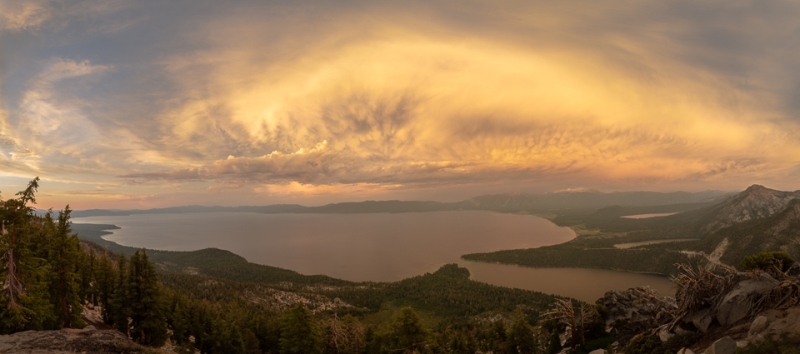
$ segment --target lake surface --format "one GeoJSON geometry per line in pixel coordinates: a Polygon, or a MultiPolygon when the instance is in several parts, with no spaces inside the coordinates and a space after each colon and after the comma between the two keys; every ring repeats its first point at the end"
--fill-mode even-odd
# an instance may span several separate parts
{"type": "Polygon", "coordinates": [[[571,229],[559,227],[541,217],[478,211],[453,211],[451,212],[348,214],[272,214],[219,212],[172,214],[143,214],[139,215],[74,218],[75,223],[113,224],[122,228],[103,238],[123,245],[163,250],[186,251],[214,247],[231,251],[252,262],[294,270],[304,274],[322,274],[353,281],[394,281],[434,271],[446,263],[456,263],[470,270],[472,279],[492,284],[565,295],[592,302],[609,289],[623,290],[633,286],[649,285],[663,294],[670,293],[671,283],[665,277],[604,270],[580,269],[538,269],[460,260],[462,254],[510,249],[530,248],[566,242],[576,236],[571,229]]]}

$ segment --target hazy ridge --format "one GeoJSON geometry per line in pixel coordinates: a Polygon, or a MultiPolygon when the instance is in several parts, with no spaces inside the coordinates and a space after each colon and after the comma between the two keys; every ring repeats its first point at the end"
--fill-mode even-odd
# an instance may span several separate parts
{"type": "Polygon", "coordinates": [[[139,214],[166,213],[213,212],[295,213],[391,213],[466,210],[486,210],[506,212],[543,212],[562,209],[589,209],[610,206],[658,206],[712,202],[732,193],[719,191],[707,191],[694,193],[686,192],[613,192],[607,193],[590,190],[586,191],[546,193],[542,194],[512,193],[484,195],[457,202],[415,201],[390,200],[386,201],[369,201],[334,203],[321,206],[305,206],[297,204],[279,204],[263,206],[239,206],[235,207],[213,206],[201,206],[197,205],[147,209],[118,210],[98,209],[78,210],[73,212],[74,217],[105,216],[119,216],[139,214]]]}

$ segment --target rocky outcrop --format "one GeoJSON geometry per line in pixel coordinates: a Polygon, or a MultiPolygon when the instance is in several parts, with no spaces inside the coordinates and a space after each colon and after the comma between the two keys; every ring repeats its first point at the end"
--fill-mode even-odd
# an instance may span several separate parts
{"type": "Polygon", "coordinates": [[[727,336],[714,342],[705,352],[707,354],[735,354],[737,347],[736,341],[734,341],[731,337],[727,336]]]}
{"type": "Polygon", "coordinates": [[[683,268],[683,273],[676,278],[679,287],[677,296],[681,302],[677,320],[672,328],[677,335],[682,331],[698,331],[702,333],[707,333],[711,327],[730,327],[756,314],[771,305],[783,305],[794,306],[791,300],[795,298],[800,299],[800,294],[793,295],[791,292],[800,287],[800,283],[794,286],[798,279],[780,273],[781,281],[777,280],[765,272],[736,272],[729,267],[721,274],[715,274],[707,270],[693,271],[687,268],[683,268]],[[778,301],[783,303],[772,303],[778,301]]]}
{"type": "Polygon", "coordinates": [[[681,303],[670,297],[662,297],[648,288],[634,288],[623,291],[610,291],[597,301],[598,308],[606,322],[606,330],[617,337],[623,346],[636,336],[642,338],[655,336],[665,345],[681,343],[687,347],[675,351],[685,354],[696,352],[710,354],[735,353],[737,349],[770,338],[777,340],[788,334],[800,335],[800,277],[779,273],[773,276],[763,271],[737,272],[730,268],[716,273],[710,273],[704,268],[698,268],[702,270],[683,274],[675,278],[679,288],[677,296],[681,303]],[[695,343],[686,346],[688,339],[695,343]]]}
{"type": "Polygon", "coordinates": [[[100,354],[121,353],[152,353],[154,350],[149,350],[133,342],[120,332],[113,330],[87,330],[65,329],[57,331],[28,331],[7,335],[0,336],[0,353],[56,354],[81,353],[96,353],[100,354]]]}
{"type": "Polygon", "coordinates": [[[674,298],[668,297],[662,297],[655,291],[647,287],[638,287],[619,292],[615,290],[609,291],[600,299],[596,303],[605,316],[606,320],[606,331],[616,335],[621,344],[624,344],[637,334],[671,322],[673,318],[671,314],[677,309],[674,298]]]}
{"type": "Polygon", "coordinates": [[[800,307],[794,307],[786,309],[771,309],[760,314],[752,323],[748,332],[748,341],[758,341],[768,337],[774,339],[778,339],[783,335],[789,333],[800,334],[800,307]]]}
{"type": "Polygon", "coordinates": [[[745,318],[755,310],[753,307],[755,297],[777,286],[779,282],[766,273],[759,273],[758,278],[741,280],[733,289],[724,296],[716,309],[716,318],[718,323],[722,326],[729,326],[745,318]]]}

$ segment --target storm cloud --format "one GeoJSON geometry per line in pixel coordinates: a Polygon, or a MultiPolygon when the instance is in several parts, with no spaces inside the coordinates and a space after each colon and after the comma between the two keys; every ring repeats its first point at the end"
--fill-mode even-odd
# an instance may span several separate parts
{"type": "Polygon", "coordinates": [[[373,2],[365,1],[225,2],[199,1],[150,2],[66,1],[10,1],[0,4],[0,189],[7,191],[38,174],[56,190],[42,202],[94,206],[266,203],[300,199],[312,203],[351,198],[460,198],[493,191],[543,191],[579,187],[606,189],[737,189],[755,183],[793,190],[800,158],[800,70],[800,47],[791,44],[800,36],[800,5],[792,1],[622,1],[611,4],[586,1],[435,1],[373,2]]]}

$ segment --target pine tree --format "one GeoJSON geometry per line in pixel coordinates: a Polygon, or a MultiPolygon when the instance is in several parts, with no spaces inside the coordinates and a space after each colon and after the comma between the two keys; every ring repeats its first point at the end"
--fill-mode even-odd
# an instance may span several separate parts
{"type": "Polygon", "coordinates": [[[322,340],[320,332],[310,311],[303,306],[303,304],[299,303],[291,307],[283,314],[282,318],[280,332],[280,354],[316,354],[322,352],[322,340]]]}
{"type": "Polygon", "coordinates": [[[101,306],[101,314],[105,323],[109,324],[113,324],[112,297],[114,293],[117,276],[110,258],[106,255],[102,255],[97,261],[96,274],[97,303],[101,306]]]}
{"type": "Polygon", "coordinates": [[[98,291],[96,286],[97,258],[92,250],[88,248],[88,252],[82,252],[79,248],[78,276],[79,286],[78,290],[79,298],[85,300],[93,305],[98,305],[98,298],[97,300],[98,291]]]}
{"type": "Polygon", "coordinates": [[[42,218],[35,215],[33,208],[28,205],[36,203],[35,195],[39,185],[38,177],[29,183],[25,190],[17,193],[18,198],[0,201],[0,253],[2,253],[3,263],[2,275],[4,288],[0,293],[0,302],[6,306],[0,314],[0,332],[7,333],[30,329],[43,329],[54,328],[56,323],[51,304],[48,300],[47,287],[47,274],[48,268],[45,260],[39,256],[42,245],[34,242],[47,235],[41,235],[45,230],[42,218]]]}
{"type": "Polygon", "coordinates": [[[407,353],[422,352],[427,342],[429,334],[427,330],[423,327],[420,319],[416,312],[410,307],[405,307],[395,316],[389,324],[383,350],[387,352],[398,352],[407,353]]]}
{"type": "Polygon", "coordinates": [[[82,306],[82,300],[79,294],[79,275],[76,270],[76,261],[80,259],[82,255],[77,237],[71,234],[71,229],[69,220],[71,211],[68,206],[60,213],[54,236],[50,239],[50,250],[48,259],[50,264],[50,276],[49,283],[51,304],[53,304],[59,325],[66,328],[73,327],[83,327],[83,323],[80,317],[82,306]]]}
{"type": "Polygon", "coordinates": [[[144,345],[159,346],[167,340],[167,331],[166,318],[164,312],[164,305],[159,281],[154,266],[150,263],[144,250],[137,250],[130,260],[127,290],[128,305],[130,309],[131,327],[131,338],[144,345]]]}
{"type": "Polygon", "coordinates": [[[516,354],[531,354],[537,352],[537,345],[532,326],[526,322],[523,311],[519,310],[516,318],[509,331],[508,338],[508,352],[516,354]]]}
{"type": "Polygon", "coordinates": [[[108,311],[111,320],[110,323],[119,331],[126,335],[129,335],[130,328],[129,319],[130,308],[128,307],[127,274],[126,258],[123,253],[119,258],[117,264],[117,275],[116,284],[112,295],[108,305],[108,311]]]}

